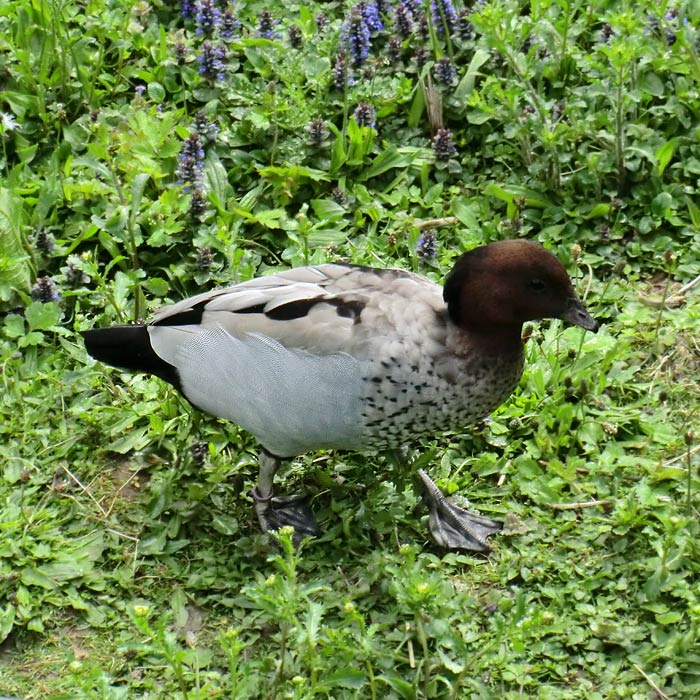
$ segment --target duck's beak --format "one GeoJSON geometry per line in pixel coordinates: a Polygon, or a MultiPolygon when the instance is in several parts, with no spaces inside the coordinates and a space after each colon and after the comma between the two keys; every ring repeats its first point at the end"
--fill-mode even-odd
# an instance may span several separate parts
{"type": "Polygon", "coordinates": [[[579,299],[573,297],[568,300],[568,306],[565,312],[562,316],[562,319],[570,323],[581,327],[592,332],[596,332],[598,328],[598,324],[588,312],[579,299]]]}

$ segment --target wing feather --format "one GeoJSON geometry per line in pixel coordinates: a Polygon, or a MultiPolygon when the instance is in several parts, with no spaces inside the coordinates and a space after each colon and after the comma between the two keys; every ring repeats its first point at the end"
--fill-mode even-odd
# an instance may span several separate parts
{"type": "Polygon", "coordinates": [[[402,270],[386,270],[331,263],[312,267],[297,268],[244,282],[228,288],[203,293],[157,311],[151,326],[151,335],[157,335],[157,326],[178,327],[191,334],[194,324],[204,328],[223,328],[233,336],[241,338],[250,333],[268,336],[286,347],[324,354],[346,351],[363,356],[370,352],[371,340],[384,331],[390,334],[395,324],[411,314],[413,307],[427,305],[428,309],[442,306],[441,288],[425,278],[402,270]]]}

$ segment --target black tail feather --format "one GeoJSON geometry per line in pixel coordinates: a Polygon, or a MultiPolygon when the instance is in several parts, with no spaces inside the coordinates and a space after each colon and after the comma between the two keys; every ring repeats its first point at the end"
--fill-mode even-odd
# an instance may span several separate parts
{"type": "Polygon", "coordinates": [[[97,360],[106,364],[116,367],[138,372],[143,372],[157,376],[179,388],[179,380],[176,369],[157,355],[152,347],[146,325],[132,325],[93,329],[81,332],[88,353],[97,360]]]}

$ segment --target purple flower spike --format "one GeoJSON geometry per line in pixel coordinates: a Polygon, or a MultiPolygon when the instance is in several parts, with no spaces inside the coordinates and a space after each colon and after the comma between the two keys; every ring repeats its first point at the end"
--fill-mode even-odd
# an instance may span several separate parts
{"type": "Polygon", "coordinates": [[[199,64],[199,73],[204,77],[212,81],[216,80],[221,81],[225,78],[225,64],[223,59],[225,58],[225,49],[221,46],[212,44],[209,42],[204,42],[201,48],[201,52],[197,59],[199,64]]]}
{"type": "Polygon", "coordinates": [[[431,0],[431,10],[433,25],[437,33],[445,33],[445,27],[450,35],[458,24],[458,15],[451,0],[431,0]]]}
{"type": "Polygon", "coordinates": [[[347,47],[350,58],[354,67],[359,67],[365,62],[369,54],[370,46],[370,30],[362,15],[360,7],[356,6],[351,11],[349,19],[344,22],[341,31],[341,39],[347,47]]]}
{"type": "Polygon", "coordinates": [[[43,276],[37,279],[35,284],[31,290],[31,296],[33,300],[43,303],[48,303],[52,301],[59,301],[60,298],[55,281],[51,277],[43,276]]]}
{"type": "Polygon", "coordinates": [[[197,27],[196,34],[200,36],[211,37],[214,33],[220,22],[221,12],[215,5],[213,0],[198,0],[196,8],[195,20],[197,27]]]}
{"type": "Polygon", "coordinates": [[[355,109],[353,113],[353,117],[358,125],[367,127],[374,128],[376,123],[375,110],[373,106],[365,102],[360,102],[355,109]]]}
{"type": "Polygon", "coordinates": [[[186,185],[187,190],[201,180],[204,164],[204,152],[200,135],[194,131],[183,143],[179,158],[179,164],[176,173],[179,182],[186,185]]]}
{"type": "Polygon", "coordinates": [[[447,161],[453,156],[457,154],[457,148],[454,146],[452,134],[448,129],[439,128],[433,140],[433,149],[436,159],[443,162],[447,161]]]}

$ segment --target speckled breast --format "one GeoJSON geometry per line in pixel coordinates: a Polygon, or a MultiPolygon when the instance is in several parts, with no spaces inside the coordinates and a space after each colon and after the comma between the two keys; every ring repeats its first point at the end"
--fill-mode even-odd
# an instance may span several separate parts
{"type": "Polygon", "coordinates": [[[457,431],[487,416],[509,396],[518,384],[523,368],[523,354],[507,357],[459,357],[445,355],[430,359],[422,358],[414,364],[407,364],[395,357],[386,357],[370,363],[370,370],[363,379],[365,390],[362,413],[364,423],[363,438],[367,447],[380,448],[393,447],[422,436],[435,436],[441,433],[457,431]]]}

